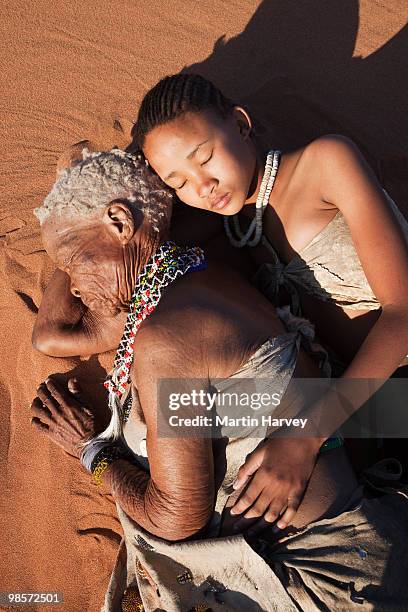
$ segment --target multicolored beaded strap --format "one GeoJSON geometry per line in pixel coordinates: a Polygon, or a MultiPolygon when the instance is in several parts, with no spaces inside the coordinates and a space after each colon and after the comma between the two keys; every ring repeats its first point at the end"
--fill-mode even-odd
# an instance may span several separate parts
{"type": "Polygon", "coordinates": [[[130,308],[123,335],[116,354],[113,369],[104,383],[109,392],[109,406],[114,416],[108,428],[97,437],[109,439],[118,439],[122,433],[123,408],[129,389],[130,370],[133,361],[135,336],[142,323],[156,308],[161,298],[163,289],[169,285],[178,277],[190,271],[197,271],[208,267],[201,247],[180,247],[169,241],[160,246],[157,252],[152,256],[139,276],[130,304],[130,308]]]}
{"type": "Polygon", "coordinates": [[[97,484],[101,484],[102,480],[102,475],[112,462],[123,458],[128,459],[132,459],[131,453],[126,449],[116,445],[111,445],[102,449],[97,453],[92,462],[91,470],[94,480],[97,484]]]}

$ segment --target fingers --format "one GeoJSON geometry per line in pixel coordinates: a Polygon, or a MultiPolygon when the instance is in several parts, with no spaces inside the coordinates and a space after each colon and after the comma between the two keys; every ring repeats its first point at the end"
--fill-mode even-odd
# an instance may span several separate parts
{"type": "Polygon", "coordinates": [[[68,389],[69,391],[81,405],[83,412],[91,416],[95,415],[94,414],[93,410],[88,406],[81,387],[77,378],[70,378],[68,381],[68,389]]]}
{"type": "Polygon", "coordinates": [[[36,429],[45,433],[48,433],[49,431],[49,426],[46,424],[40,421],[41,420],[37,417],[33,417],[31,420],[31,425],[36,429]]]}
{"type": "Polygon", "coordinates": [[[261,516],[248,527],[247,534],[250,538],[256,536],[266,529],[271,530],[271,533],[278,537],[281,532],[292,522],[292,519],[297,511],[293,508],[291,513],[287,514],[288,519],[282,527],[280,527],[280,515],[285,515],[287,512],[287,501],[281,500],[273,500],[263,515],[261,516]]]}
{"type": "Polygon", "coordinates": [[[50,422],[52,418],[52,414],[51,410],[44,405],[42,400],[38,397],[35,397],[31,405],[31,408],[35,415],[41,420],[46,422],[50,422]]]}
{"type": "Polygon", "coordinates": [[[67,443],[64,437],[58,429],[52,428],[47,424],[41,421],[39,417],[33,417],[31,420],[31,426],[43,435],[44,434],[56,444],[64,450],[69,454],[73,456],[78,458],[78,455],[73,452],[69,439],[67,443]]]}
{"type": "Polygon", "coordinates": [[[50,413],[59,411],[60,404],[52,394],[45,383],[39,385],[37,391],[38,397],[41,401],[48,409],[50,413]]]}
{"type": "Polygon", "coordinates": [[[65,390],[61,383],[57,383],[53,378],[47,378],[44,384],[54,399],[58,404],[62,404],[68,406],[72,403],[73,397],[71,393],[66,389],[65,390]]]}
{"type": "MultiPolygon", "coordinates": [[[[270,502],[267,496],[267,506],[266,510],[263,515],[259,517],[259,520],[255,522],[249,527],[248,532],[248,536],[253,536],[259,533],[264,530],[269,528],[279,519],[280,515],[286,511],[287,507],[287,501],[282,498],[278,499],[274,499],[270,502]]],[[[278,533],[281,531],[276,524],[272,529],[278,533]]]]}
{"type": "Polygon", "coordinates": [[[253,536],[272,526],[275,522],[273,529],[277,534],[282,530],[276,526],[276,522],[282,514],[286,512],[288,502],[283,498],[276,498],[271,501],[270,494],[267,490],[264,490],[247,513],[243,516],[239,517],[233,524],[232,529],[233,532],[247,532],[249,536],[253,536]]]}
{"type": "Polygon", "coordinates": [[[288,502],[287,509],[277,523],[277,527],[280,529],[284,529],[293,522],[294,517],[297,512],[301,502],[301,496],[291,498],[288,502]]]}
{"type": "Polygon", "coordinates": [[[237,476],[233,484],[233,489],[237,490],[243,487],[248,480],[258,469],[261,465],[264,457],[265,452],[265,448],[259,448],[252,452],[247,458],[244,464],[239,468],[237,476]]]}
{"type": "Polygon", "coordinates": [[[280,488],[275,486],[271,488],[271,478],[270,476],[265,480],[262,470],[259,470],[252,479],[246,489],[241,495],[230,511],[231,515],[236,515],[243,514],[242,519],[251,520],[263,517],[263,521],[268,524],[276,523],[277,529],[284,529],[291,524],[301,502],[303,490],[286,486],[280,488]]]}
{"type": "Polygon", "coordinates": [[[82,390],[78,381],[76,378],[70,378],[67,384],[69,392],[73,394],[81,403],[85,401],[82,394],[82,390]]]}
{"type": "MultiPolygon", "coordinates": [[[[284,497],[274,498],[271,499],[271,492],[267,489],[265,489],[259,496],[249,510],[245,513],[244,518],[248,519],[261,518],[262,516],[262,523],[264,528],[270,524],[274,523],[281,515],[287,511],[288,503],[284,497]]],[[[250,531],[252,532],[254,528],[251,526],[250,531]]]]}
{"type": "Polygon", "coordinates": [[[37,390],[38,397],[33,400],[32,407],[35,414],[44,421],[55,422],[61,425],[63,421],[73,426],[74,421],[80,421],[83,425],[88,424],[94,419],[94,413],[91,408],[80,401],[81,389],[77,379],[73,378],[69,379],[67,387],[60,383],[49,377],[45,382],[40,384],[37,390]]]}
{"type": "Polygon", "coordinates": [[[256,475],[241,495],[236,503],[232,507],[230,510],[231,515],[241,514],[253,505],[256,500],[260,494],[262,490],[261,486],[258,485],[256,475]]]}
{"type": "Polygon", "coordinates": [[[73,457],[79,458],[81,450],[79,444],[95,435],[95,420],[92,411],[77,399],[80,389],[78,381],[70,379],[69,388],[63,384],[57,382],[49,377],[44,383],[40,384],[37,390],[37,395],[31,404],[31,408],[35,416],[31,419],[31,425],[38,431],[46,434],[56,444],[73,457]]]}
{"type": "Polygon", "coordinates": [[[270,503],[270,497],[266,492],[262,492],[250,508],[244,515],[244,519],[249,519],[258,518],[264,515],[270,503]]]}
{"type": "Polygon", "coordinates": [[[282,499],[277,501],[275,500],[270,505],[267,511],[264,516],[265,521],[269,523],[274,523],[279,517],[281,515],[287,510],[287,501],[282,499]]]}

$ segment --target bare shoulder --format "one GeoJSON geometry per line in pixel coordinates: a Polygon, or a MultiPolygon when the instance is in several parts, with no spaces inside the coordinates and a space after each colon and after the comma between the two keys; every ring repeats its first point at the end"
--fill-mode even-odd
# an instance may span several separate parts
{"type": "Polygon", "coordinates": [[[183,317],[182,307],[179,312],[155,316],[155,312],[143,324],[137,335],[135,346],[135,356],[132,369],[132,378],[138,387],[146,382],[162,378],[190,378],[203,376],[204,367],[203,362],[203,351],[198,325],[195,330],[190,324],[188,315],[183,317]]]}
{"type": "Polygon", "coordinates": [[[381,187],[375,174],[357,145],[350,138],[337,134],[328,134],[317,139],[308,145],[308,154],[319,178],[319,187],[321,199],[325,202],[333,202],[344,212],[343,207],[351,206],[360,197],[368,201],[375,197],[384,203],[385,199],[382,193],[381,187]]]}
{"type": "Polygon", "coordinates": [[[348,137],[338,134],[328,134],[315,139],[304,148],[303,156],[305,156],[315,163],[320,167],[330,167],[334,164],[343,163],[360,163],[364,161],[364,157],[356,144],[348,137]]]}
{"type": "Polygon", "coordinates": [[[355,142],[346,136],[339,134],[328,134],[312,141],[306,148],[307,153],[319,169],[323,175],[331,180],[335,179],[335,175],[338,173],[343,176],[351,176],[357,174],[364,176],[377,183],[377,180],[374,173],[363,154],[355,142]]]}
{"type": "Polygon", "coordinates": [[[307,188],[316,195],[321,196],[321,180],[336,180],[339,170],[348,172],[359,171],[370,172],[369,167],[356,144],[349,138],[339,134],[328,134],[315,139],[308,144],[290,153],[285,154],[289,171],[290,182],[299,187],[304,195],[301,201],[304,201],[307,188]]]}
{"type": "Polygon", "coordinates": [[[167,379],[177,380],[177,388],[187,392],[191,390],[192,380],[207,380],[205,355],[201,354],[202,347],[194,335],[186,331],[182,333],[178,327],[172,325],[168,317],[154,317],[154,313],[144,323],[138,333],[136,338],[133,364],[131,370],[131,382],[137,388],[141,407],[148,429],[156,426],[156,418],[158,406],[158,399],[157,395],[160,382],[167,379]]]}

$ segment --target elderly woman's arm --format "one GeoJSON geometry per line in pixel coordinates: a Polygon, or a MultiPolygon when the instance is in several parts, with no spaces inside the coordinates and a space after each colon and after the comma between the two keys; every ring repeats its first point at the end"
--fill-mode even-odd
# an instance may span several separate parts
{"type": "Polygon", "coordinates": [[[110,489],[114,498],[128,515],[143,528],[154,535],[170,541],[182,540],[198,534],[209,522],[214,506],[212,454],[210,440],[188,439],[160,439],[155,452],[149,447],[150,474],[124,460],[118,460],[111,464],[101,478],[110,489]]]}
{"type": "Polygon", "coordinates": [[[169,438],[159,437],[157,418],[157,382],[164,378],[180,379],[180,388],[188,393],[189,385],[185,378],[197,378],[196,361],[193,354],[189,360],[181,351],[182,345],[176,338],[172,338],[172,347],[167,348],[150,334],[147,343],[155,349],[145,350],[145,342],[139,345],[138,357],[133,368],[132,379],[137,386],[147,428],[147,447],[149,460],[150,474],[124,460],[118,460],[111,464],[102,477],[103,481],[110,489],[115,499],[131,518],[150,533],[171,541],[181,540],[195,535],[207,525],[212,515],[215,501],[213,453],[211,440],[202,438],[185,438],[179,437],[169,438]]]}
{"type": "MultiPolygon", "coordinates": [[[[194,341],[183,344],[185,337],[163,329],[161,334],[150,334],[146,340],[143,327],[138,334],[137,353],[132,369],[132,383],[137,386],[147,428],[147,447],[149,459],[150,474],[131,462],[121,459],[113,462],[102,475],[102,479],[111,490],[114,497],[127,514],[149,532],[168,540],[182,540],[198,534],[208,523],[212,515],[215,500],[212,443],[210,439],[159,438],[157,428],[157,383],[160,378],[179,378],[182,392],[192,388],[184,378],[203,378],[201,369],[206,359],[200,359],[200,344],[194,341]]],[[[37,388],[37,394],[32,403],[33,414],[32,425],[48,436],[67,453],[80,459],[81,443],[97,434],[95,412],[87,403],[77,382],[71,379],[67,387],[53,378],[49,378],[37,388]]]]}
{"type": "Polygon", "coordinates": [[[39,309],[32,335],[32,341],[34,348],[50,356],[61,357],[100,353],[117,347],[122,336],[127,313],[121,313],[115,317],[103,317],[92,312],[76,297],[70,292],[70,278],[65,272],[57,268],[45,290],[39,309]]]}

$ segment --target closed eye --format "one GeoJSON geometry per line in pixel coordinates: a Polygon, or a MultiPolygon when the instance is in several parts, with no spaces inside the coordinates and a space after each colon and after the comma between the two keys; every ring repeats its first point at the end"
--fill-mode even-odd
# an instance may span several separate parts
{"type": "Polygon", "coordinates": [[[185,180],[182,185],[178,186],[179,187],[174,187],[175,191],[179,191],[180,190],[186,185],[187,181],[188,180],[185,180]]]}
{"type": "MultiPolygon", "coordinates": [[[[207,163],[212,159],[213,155],[213,151],[212,151],[208,158],[204,161],[201,164],[201,166],[205,165],[207,163]]],[[[181,185],[177,187],[172,187],[176,190],[174,191],[178,191],[180,190],[186,185],[187,181],[186,179],[181,185]]]]}
{"type": "Polygon", "coordinates": [[[211,152],[210,156],[207,158],[209,159],[207,159],[200,164],[203,165],[204,165],[210,161],[213,155],[213,152],[211,152]]]}

